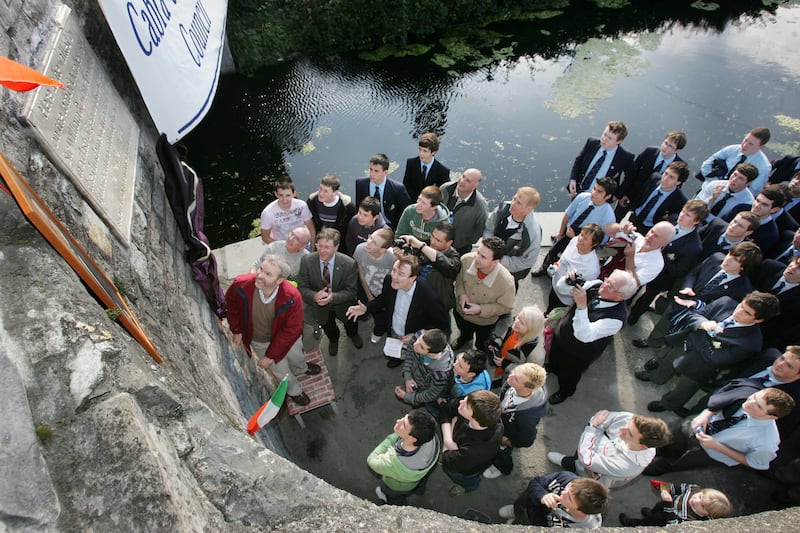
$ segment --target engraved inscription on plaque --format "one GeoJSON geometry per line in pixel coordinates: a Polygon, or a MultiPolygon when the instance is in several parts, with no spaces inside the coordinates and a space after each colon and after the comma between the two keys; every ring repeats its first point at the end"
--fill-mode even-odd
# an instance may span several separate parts
{"type": "Polygon", "coordinates": [[[139,128],[124,102],[113,86],[101,63],[87,41],[68,7],[62,5],[58,11],[54,33],[48,45],[43,64],[39,68],[44,74],[62,82],[67,89],[37,88],[27,100],[23,115],[54,163],[69,176],[93,208],[125,243],[129,242],[131,225],[139,133],[139,128]]]}

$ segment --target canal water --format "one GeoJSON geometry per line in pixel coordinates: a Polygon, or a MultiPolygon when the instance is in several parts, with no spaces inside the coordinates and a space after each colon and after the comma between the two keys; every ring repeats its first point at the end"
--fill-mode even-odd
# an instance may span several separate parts
{"type": "MultiPolygon", "coordinates": [[[[416,137],[424,131],[436,131],[443,141],[438,157],[455,175],[467,167],[479,167],[486,178],[480,188],[493,205],[522,185],[534,185],[543,196],[539,211],[563,211],[569,200],[563,189],[573,160],[588,136],[599,136],[607,120],[624,120],[630,131],[622,146],[635,153],[661,142],[666,131],[678,129],[687,132],[688,144],[681,154],[695,171],[706,156],[723,145],[738,143],[751,127],[766,125],[773,131],[766,152],[770,159],[797,151],[800,138],[800,62],[796,61],[800,38],[800,7],[793,2],[765,8],[758,2],[727,2],[718,10],[708,1],[666,8],[639,1],[622,10],[604,9],[578,16],[568,9],[528,22],[491,27],[497,34],[493,55],[481,65],[464,61],[445,68],[433,52],[420,57],[371,62],[352,57],[330,61],[303,58],[285,62],[247,77],[238,75],[222,77],[212,110],[200,126],[185,139],[189,162],[204,179],[206,199],[206,231],[214,247],[246,238],[261,210],[271,200],[272,182],[284,173],[291,175],[302,198],[315,191],[323,174],[334,173],[343,180],[342,192],[353,194],[355,178],[366,176],[369,156],[379,151],[388,154],[393,164],[391,177],[401,181],[406,158],[416,156],[416,137]]],[[[685,186],[692,193],[700,183],[693,180],[685,186]]]]}

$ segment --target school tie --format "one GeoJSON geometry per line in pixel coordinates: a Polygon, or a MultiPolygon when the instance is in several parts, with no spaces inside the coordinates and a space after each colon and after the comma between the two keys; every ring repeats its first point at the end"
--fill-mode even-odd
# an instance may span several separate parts
{"type": "Polygon", "coordinates": [[[422,174],[423,182],[425,182],[427,178],[428,169],[428,165],[427,164],[423,164],[422,167],[422,174]]]}
{"type": "Polygon", "coordinates": [[[587,190],[596,176],[604,162],[607,154],[606,150],[603,150],[601,155],[594,164],[586,175],[581,183],[581,191],[587,190]]]}
{"type": "Polygon", "coordinates": [[[727,328],[733,325],[734,325],[735,322],[733,318],[729,317],[724,320],[719,324],[723,331],[727,328]]]}
{"type": "Polygon", "coordinates": [[[650,198],[637,214],[637,217],[640,223],[644,223],[644,222],[648,217],[651,211],[655,206],[663,194],[661,191],[657,190],[655,194],[650,198]]]}
{"type": "Polygon", "coordinates": [[[324,260],[323,264],[323,268],[322,275],[324,284],[326,288],[331,288],[331,276],[329,266],[329,262],[324,260]]]}
{"type": "Polygon", "coordinates": [[[713,435],[731,427],[746,419],[747,417],[746,413],[741,415],[724,418],[707,424],[705,432],[708,435],[713,435]]]}
{"type": "Polygon", "coordinates": [[[381,204],[381,194],[380,189],[378,186],[374,186],[374,192],[372,196],[376,199],[378,200],[379,204],[381,204]]]}
{"type": "Polygon", "coordinates": [[[664,160],[662,158],[658,163],[658,164],[654,166],[653,171],[654,172],[661,172],[661,168],[662,169],[664,164],[664,160]]]}
{"type": "Polygon", "coordinates": [[[719,215],[726,203],[734,194],[728,190],[723,198],[719,199],[710,210],[711,214],[715,216],[719,216],[719,215]]]}
{"type": "Polygon", "coordinates": [[[740,157],[739,161],[734,165],[731,168],[728,172],[726,177],[729,178],[738,165],[746,161],[746,157],[743,153],[740,157]]]}
{"type": "Polygon", "coordinates": [[[786,279],[782,279],[772,288],[771,293],[775,295],[781,294],[780,293],[786,285],[787,284],[785,280],[786,279]]]}
{"type": "Polygon", "coordinates": [[[726,274],[723,272],[719,272],[719,273],[709,280],[709,281],[703,288],[703,292],[705,293],[718,287],[726,277],[726,274]]]}
{"type": "Polygon", "coordinates": [[[594,204],[590,204],[577,218],[570,226],[573,230],[576,235],[580,233],[581,225],[586,219],[596,206],[594,204]]]}

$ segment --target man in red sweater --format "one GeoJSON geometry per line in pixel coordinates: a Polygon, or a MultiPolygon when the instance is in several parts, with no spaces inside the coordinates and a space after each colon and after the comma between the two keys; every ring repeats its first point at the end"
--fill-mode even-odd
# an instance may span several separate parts
{"type": "Polygon", "coordinates": [[[273,374],[280,379],[285,375],[289,376],[287,392],[292,401],[302,406],[311,403],[295,376],[305,373],[311,375],[319,374],[321,370],[318,365],[306,362],[302,347],[303,315],[302,298],[297,288],[286,280],[290,271],[288,264],[277,256],[271,255],[264,258],[257,273],[238,276],[226,292],[226,304],[228,323],[233,336],[233,343],[238,346],[243,344],[249,355],[256,358],[258,366],[265,369],[272,367],[273,374]]]}

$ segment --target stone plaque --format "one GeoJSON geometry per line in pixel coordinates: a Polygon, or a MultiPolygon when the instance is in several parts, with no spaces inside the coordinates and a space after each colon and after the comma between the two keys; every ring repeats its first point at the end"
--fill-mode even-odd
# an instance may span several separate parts
{"type": "Polygon", "coordinates": [[[62,5],[57,12],[54,33],[46,49],[43,62],[38,69],[46,75],[62,82],[66,90],[44,87],[33,90],[24,107],[23,116],[54,163],[69,176],[91,206],[121,239],[128,245],[130,236],[139,134],[139,128],[93,50],[89,45],[69,8],[62,5]]]}

